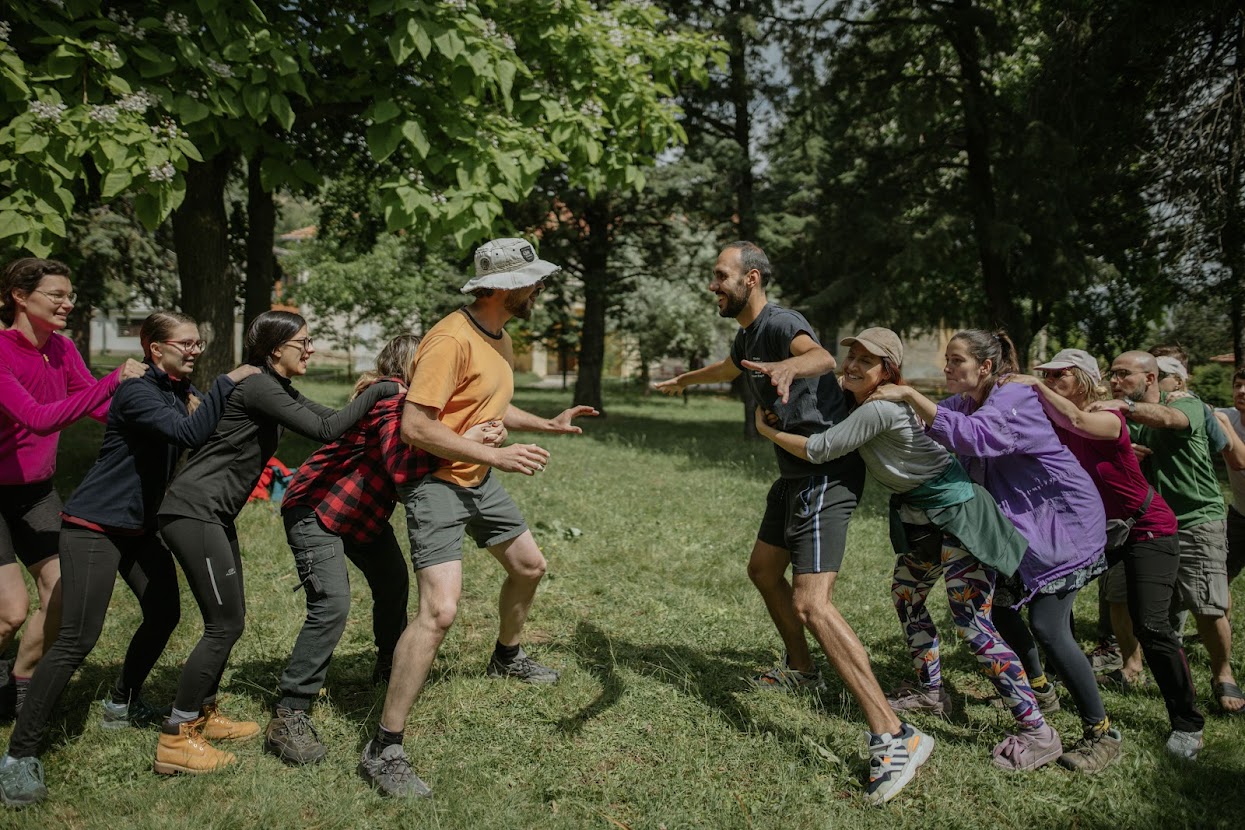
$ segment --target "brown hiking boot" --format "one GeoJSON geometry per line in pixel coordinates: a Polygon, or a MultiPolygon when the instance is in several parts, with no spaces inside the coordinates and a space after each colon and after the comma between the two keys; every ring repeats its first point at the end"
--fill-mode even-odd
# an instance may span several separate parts
{"type": "Polygon", "coordinates": [[[153,771],[160,774],[169,775],[180,773],[197,774],[215,771],[235,761],[235,756],[231,753],[218,750],[205,741],[202,734],[205,719],[201,717],[195,720],[174,725],[166,724],[162,725],[159,737],[153,771]]]}
{"type": "Polygon", "coordinates": [[[233,740],[249,738],[259,734],[260,730],[259,723],[252,721],[234,721],[220,714],[216,703],[203,705],[204,725],[202,731],[204,738],[208,740],[233,740]]]}

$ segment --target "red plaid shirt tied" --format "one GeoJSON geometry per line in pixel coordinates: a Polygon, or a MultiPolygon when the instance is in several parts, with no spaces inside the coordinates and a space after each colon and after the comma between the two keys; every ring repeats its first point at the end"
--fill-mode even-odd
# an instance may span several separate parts
{"type": "Polygon", "coordinates": [[[444,462],[437,457],[402,442],[400,434],[401,412],[405,398],[403,393],[379,401],[347,434],[316,451],[298,468],[284,496],[282,510],[297,506],[311,507],[325,528],[347,539],[362,543],[374,540],[388,523],[398,500],[398,486],[415,482],[436,469],[444,462]]]}

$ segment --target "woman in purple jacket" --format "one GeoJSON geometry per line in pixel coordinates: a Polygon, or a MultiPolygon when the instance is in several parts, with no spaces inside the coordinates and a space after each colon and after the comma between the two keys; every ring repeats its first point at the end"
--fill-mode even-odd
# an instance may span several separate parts
{"type": "MultiPolygon", "coordinates": [[[[999,583],[993,609],[995,625],[1022,659],[1039,700],[1051,712],[1059,705],[1041,665],[1034,636],[1066,684],[1085,725],[1084,737],[1058,758],[1062,766],[1085,772],[1097,772],[1120,755],[1121,736],[1108,719],[1090,666],[1071,633],[1071,612],[1077,591],[1105,569],[1105,511],[1093,481],[1057,436],[1034,389],[1016,384],[997,385],[1000,377],[1018,371],[1016,349],[1005,333],[970,330],[958,332],[946,346],[944,375],[951,396],[937,405],[909,386],[883,386],[874,398],[908,402],[926,423],[928,435],[958,455],[971,476],[994,496],[1003,511],[1030,544],[1014,578],[999,583]],[[1027,606],[1032,634],[1019,612],[1027,606]]],[[[1017,752],[1032,754],[1033,767],[1050,760],[1044,748],[1018,747],[1017,752]]]]}

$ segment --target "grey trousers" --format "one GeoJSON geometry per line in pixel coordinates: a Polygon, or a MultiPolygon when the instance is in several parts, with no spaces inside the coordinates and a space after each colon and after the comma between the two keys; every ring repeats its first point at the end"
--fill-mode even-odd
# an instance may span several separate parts
{"type": "Polygon", "coordinates": [[[364,574],[373,597],[373,630],[379,667],[389,665],[398,640],[406,625],[409,590],[409,572],[405,558],[391,528],[387,525],[381,536],[367,543],[358,543],[335,534],[322,526],[314,512],[302,507],[283,512],[287,536],[306,598],[307,615],[280,681],[280,708],[308,709],[323,686],[332,655],[344,631],[350,606],[350,584],[346,562],[347,558],[364,574]]]}

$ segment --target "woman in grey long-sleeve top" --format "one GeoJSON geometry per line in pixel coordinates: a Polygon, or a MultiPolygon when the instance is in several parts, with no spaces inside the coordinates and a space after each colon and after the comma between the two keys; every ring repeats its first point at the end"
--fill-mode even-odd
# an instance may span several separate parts
{"type": "Polygon", "coordinates": [[[881,385],[901,383],[902,341],[889,329],[871,328],[840,342],[851,348],[844,364],[843,387],[856,404],[847,418],[829,429],[807,438],[773,430],[758,413],[757,430],[790,453],[820,463],[858,450],[870,475],[891,493],[898,535],[891,596],[907,640],[918,682],[906,682],[886,697],[892,708],[903,715],[918,710],[949,716],[952,701],[941,680],[938,633],[926,606],[928,595],[942,577],[954,621],[985,673],[1015,718],[1017,729],[994,748],[995,764],[1015,771],[1039,765],[1018,749],[1040,745],[1044,764],[1060,755],[1058,734],[1045,721],[1019,658],[998,632],[991,618],[996,568],[1014,570],[1027,544],[1002,515],[990,494],[971,482],[959,462],[925,433],[924,425],[908,404],[868,399],[881,385]]]}
{"type": "Polygon", "coordinates": [[[216,692],[227,660],[244,627],[245,605],[241,557],[234,523],[286,428],[318,441],[334,440],[352,426],[380,399],[400,391],[394,382],[375,383],[339,412],[307,400],[291,386],[291,378],[305,374],[308,357],[314,352],[304,319],[297,314],[271,310],[254,319],[246,335],[246,360],[263,371],[237,385],[211,438],[175,477],[158,513],[161,534],[181,566],[204,618],[204,634],[189,656],[183,670],[171,716],[162,727],[153,768],[160,774],[209,772],[234,761],[234,755],[213,748],[207,740],[245,738],[259,733],[258,723],[231,721],[216,710],[216,692]]]}

